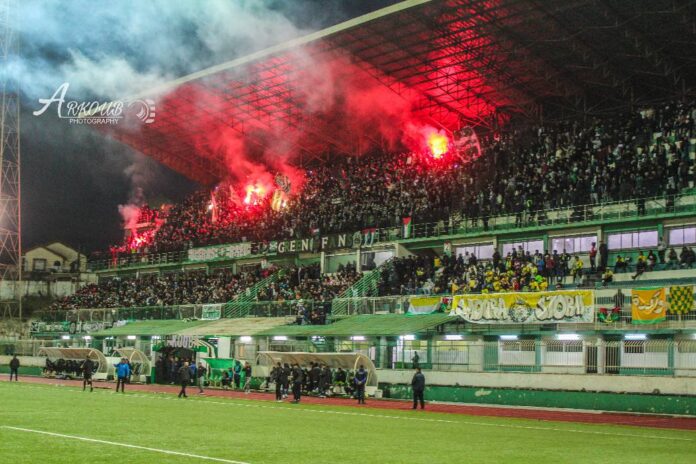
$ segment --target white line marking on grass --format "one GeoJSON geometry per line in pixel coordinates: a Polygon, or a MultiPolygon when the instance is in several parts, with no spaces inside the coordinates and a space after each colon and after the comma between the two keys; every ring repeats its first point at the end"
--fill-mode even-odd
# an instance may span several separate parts
{"type": "Polygon", "coordinates": [[[2,428],[22,432],[39,434],[88,442],[116,446],[153,452],[190,458],[220,462],[231,464],[250,464],[242,461],[231,460],[187,453],[148,447],[104,440],[95,439],[84,437],[50,432],[25,428],[9,426],[0,426],[2,428]]]}
{"type": "MultiPolygon", "coordinates": [[[[620,437],[624,437],[676,441],[695,442],[695,438],[673,437],[662,435],[655,435],[635,434],[623,432],[609,432],[603,431],[571,429],[559,427],[553,427],[531,426],[460,420],[437,419],[418,417],[398,416],[383,414],[371,414],[367,413],[317,409],[304,407],[266,405],[264,400],[255,400],[231,398],[226,401],[217,401],[205,399],[182,400],[186,403],[198,403],[253,408],[280,410],[352,416],[439,423],[457,424],[527,430],[549,431],[620,437]]],[[[137,393],[131,393],[118,397],[152,399],[175,399],[167,394],[160,395],[137,393]]],[[[607,423],[587,423],[588,426],[623,426],[628,427],[628,425],[607,423]]],[[[534,420],[526,418],[502,417],[492,416],[493,419],[534,420]]],[[[76,390],[61,390],[79,393],[82,393],[76,390]]],[[[689,432],[689,430],[676,430],[681,431],[689,432]]],[[[564,421],[561,423],[573,423],[564,421]]],[[[38,388],[32,386],[30,388],[38,388]]]]}

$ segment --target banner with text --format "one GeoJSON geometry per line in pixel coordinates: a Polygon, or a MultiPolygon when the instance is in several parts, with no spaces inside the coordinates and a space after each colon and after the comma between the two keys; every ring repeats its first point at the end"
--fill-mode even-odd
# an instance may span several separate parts
{"type": "Polygon", "coordinates": [[[631,291],[632,324],[651,324],[660,322],[665,320],[667,307],[666,294],[665,288],[642,288],[638,289],[634,288],[631,291]]]}
{"type": "Polygon", "coordinates": [[[252,250],[250,241],[242,243],[212,246],[188,249],[188,257],[189,261],[208,261],[218,259],[222,259],[239,258],[247,256],[251,254],[252,250]]]}
{"type": "Polygon", "coordinates": [[[222,310],[222,304],[206,304],[201,307],[202,311],[201,320],[217,320],[221,318],[222,310]]]}
{"type": "Polygon", "coordinates": [[[594,323],[594,293],[589,290],[578,290],[576,291],[559,291],[524,293],[506,293],[459,295],[453,296],[451,315],[458,316],[471,323],[486,324],[580,323],[594,323]]]}

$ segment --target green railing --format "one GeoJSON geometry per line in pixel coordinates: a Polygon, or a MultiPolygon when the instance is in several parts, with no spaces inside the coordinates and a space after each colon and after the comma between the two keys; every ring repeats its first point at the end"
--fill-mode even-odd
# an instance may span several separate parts
{"type": "Polygon", "coordinates": [[[245,317],[251,314],[255,300],[260,290],[273,283],[277,282],[279,271],[277,271],[249,288],[235,299],[225,304],[222,313],[224,318],[234,318],[245,317]]]}
{"type": "Polygon", "coordinates": [[[332,309],[331,313],[333,317],[337,316],[348,315],[348,311],[349,307],[346,303],[346,299],[373,296],[377,295],[377,287],[383,266],[389,264],[385,263],[377,269],[371,271],[365,272],[361,278],[332,301],[332,309]]]}
{"type": "MultiPolygon", "coordinates": [[[[466,218],[456,214],[447,219],[435,222],[415,224],[409,239],[404,239],[401,228],[397,226],[376,229],[374,244],[400,240],[443,239],[454,236],[514,232],[520,232],[526,230],[536,230],[541,227],[548,228],[576,227],[582,225],[614,223],[635,220],[655,219],[696,214],[696,195],[692,188],[677,195],[581,205],[565,208],[538,210],[519,214],[506,214],[466,218]]],[[[159,266],[188,263],[187,251],[156,254],[138,255],[129,255],[113,260],[90,261],[90,269],[97,270],[131,268],[159,265],[159,266]]]]}
{"type": "MultiPolygon", "coordinates": [[[[228,318],[255,317],[293,317],[297,315],[298,300],[291,300],[289,301],[276,301],[232,302],[227,303],[223,312],[223,317],[228,318]]],[[[309,300],[303,300],[303,305],[306,310],[311,312],[320,303],[309,300]]]]}

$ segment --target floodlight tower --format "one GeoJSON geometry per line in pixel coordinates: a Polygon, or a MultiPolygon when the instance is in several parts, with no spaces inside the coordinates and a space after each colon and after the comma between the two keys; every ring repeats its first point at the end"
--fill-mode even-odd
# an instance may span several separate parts
{"type": "Polygon", "coordinates": [[[0,281],[9,282],[5,288],[6,292],[11,289],[11,294],[0,295],[0,314],[6,318],[22,318],[22,313],[20,287],[22,274],[20,192],[20,109],[18,81],[10,74],[11,61],[17,57],[19,49],[18,41],[16,0],[0,0],[0,281]]]}

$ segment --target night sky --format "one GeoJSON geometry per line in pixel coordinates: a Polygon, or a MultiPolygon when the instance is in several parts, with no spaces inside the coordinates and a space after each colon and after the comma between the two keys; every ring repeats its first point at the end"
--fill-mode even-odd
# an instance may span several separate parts
{"type": "MultiPolygon", "coordinates": [[[[20,34],[23,64],[18,74],[23,83],[21,131],[22,175],[22,219],[24,248],[53,241],[62,241],[86,252],[106,249],[109,245],[120,241],[122,234],[118,205],[127,203],[137,188],[142,188],[146,200],[153,205],[178,201],[198,187],[195,183],[147,158],[141,154],[85,126],[71,126],[68,121],[57,119],[55,111],[34,117],[31,112],[40,108],[37,98],[48,98],[66,78],[60,75],[65,63],[75,62],[74,48],[91,58],[100,59],[106,55],[126,60],[138,71],[152,64],[153,57],[161,62],[156,64],[165,70],[168,77],[175,77],[220,62],[220,54],[207,53],[192,31],[190,43],[201,49],[198,62],[187,67],[186,60],[177,61],[168,56],[158,56],[157,43],[141,42],[134,45],[112,31],[104,31],[104,50],[100,50],[100,41],[84,42],[84,37],[71,41],[72,35],[69,28],[49,23],[61,21],[60,15],[53,16],[51,8],[61,9],[59,2],[27,0],[24,19],[35,30],[20,34]],[[41,6],[48,14],[35,19],[31,4],[41,6]],[[125,52],[119,54],[118,43],[122,43],[125,52]]],[[[245,1],[253,13],[257,4],[263,6],[262,15],[269,10],[280,14],[301,31],[321,29],[398,1],[341,1],[337,0],[245,1]]],[[[114,15],[121,13],[113,10],[111,2],[82,3],[92,15],[97,10],[114,15]]],[[[100,93],[100,79],[92,75],[84,99],[100,93]]],[[[226,60],[236,58],[234,52],[243,47],[232,47],[223,55],[226,60]]],[[[166,29],[166,14],[158,27],[166,29]]],[[[248,53],[250,45],[245,43],[244,54],[248,53]]],[[[272,43],[273,29],[267,32],[272,43]]],[[[137,1],[127,7],[139,7],[137,1]]],[[[69,94],[67,99],[78,99],[69,94]]],[[[188,8],[197,3],[189,2],[188,8]]]]}

